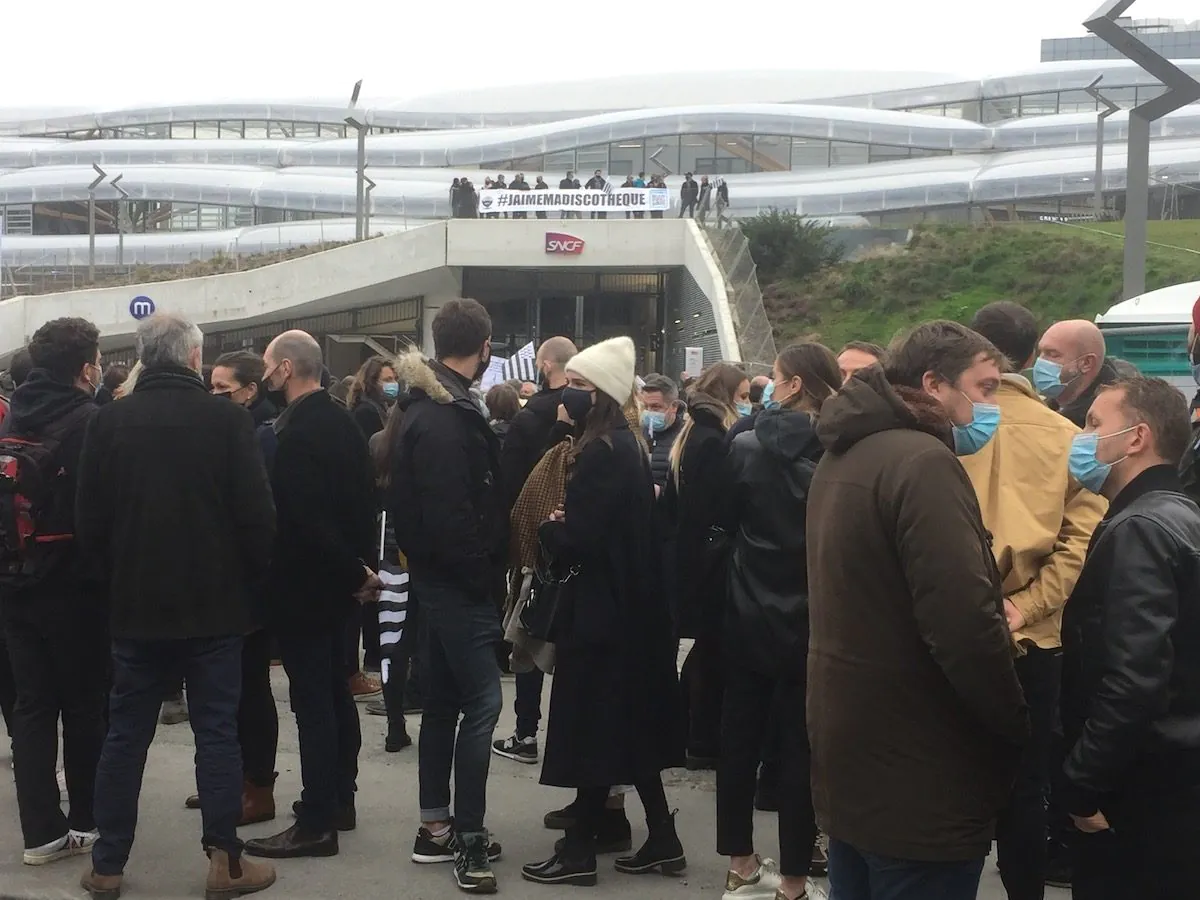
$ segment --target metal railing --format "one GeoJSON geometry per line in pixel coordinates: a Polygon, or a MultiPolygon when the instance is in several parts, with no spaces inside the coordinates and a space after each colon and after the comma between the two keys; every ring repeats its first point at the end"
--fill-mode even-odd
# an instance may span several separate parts
{"type": "Polygon", "coordinates": [[[777,354],[773,330],[766,314],[761,290],[757,278],[757,267],[751,255],[748,240],[738,227],[718,227],[714,224],[703,229],[725,278],[728,296],[743,362],[750,366],[772,368],[777,354]]]}

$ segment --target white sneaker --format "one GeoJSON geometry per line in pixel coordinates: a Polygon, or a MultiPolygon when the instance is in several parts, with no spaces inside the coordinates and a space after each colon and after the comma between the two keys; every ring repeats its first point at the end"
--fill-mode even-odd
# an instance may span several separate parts
{"type": "Polygon", "coordinates": [[[98,839],[98,831],[84,832],[71,830],[64,837],[40,847],[24,850],[23,863],[30,866],[41,866],[66,858],[90,853],[92,847],[98,839]]]}
{"type": "Polygon", "coordinates": [[[761,858],[759,866],[750,878],[743,878],[733,871],[727,872],[726,887],[722,900],[776,900],[776,893],[781,888],[782,880],[777,863],[770,858],[761,858]]]}

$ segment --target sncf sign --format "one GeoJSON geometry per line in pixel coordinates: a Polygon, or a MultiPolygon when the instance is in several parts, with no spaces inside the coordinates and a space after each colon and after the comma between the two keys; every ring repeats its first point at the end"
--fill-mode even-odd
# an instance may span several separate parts
{"type": "Polygon", "coordinates": [[[582,253],[585,243],[582,239],[568,234],[550,232],[545,235],[545,252],[552,254],[569,254],[576,255],[582,253]]]}

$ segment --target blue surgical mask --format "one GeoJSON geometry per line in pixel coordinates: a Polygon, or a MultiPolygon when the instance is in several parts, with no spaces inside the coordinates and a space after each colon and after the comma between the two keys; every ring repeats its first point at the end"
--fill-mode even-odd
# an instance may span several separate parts
{"type": "Polygon", "coordinates": [[[388,382],[381,385],[381,390],[384,396],[389,399],[395,399],[399,396],[400,386],[398,382],[388,382]]]}
{"type": "Polygon", "coordinates": [[[1049,399],[1053,399],[1059,396],[1067,386],[1061,381],[1062,365],[1042,357],[1038,357],[1032,370],[1032,379],[1035,389],[1041,394],[1049,399]]]}
{"type": "Polygon", "coordinates": [[[953,426],[953,434],[956,453],[960,456],[967,456],[978,452],[993,438],[1000,422],[1000,409],[998,405],[974,402],[972,421],[966,426],[953,426]]]}
{"type": "Polygon", "coordinates": [[[736,410],[741,417],[747,417],[751,415],[753,410],[751,404],[743,402],[736,403],[736,410]]]}
{"type": "Polygon", "coordinates": [[[762,396],[762,404],[764,408],[770,410],[780,408],[780,403],[774,399],[775,387],[774,381],[770,381],[765,387],[762,396]]]}
{"type": "Polygon", "coordinates": [[[665,430],[667,426],[665,413],[656,411],[644,410],[641,415],[641,421],[643,428],[652,434],[661,432],[665,430]]]}
{"type": "Polygon", "coordinates": [[[1100,435],[1096,433],[1081,433],[1073,437],[1068,464],[1070,474],[1086,489],[1094,493],[1099,494],[1113,467],[1128,457],[1123,457],[1113,463],[1104,463],[1098,460],[1097,455],[1099,441],[1132,431],[1135,426],[1107,435],[1100,435]]]}

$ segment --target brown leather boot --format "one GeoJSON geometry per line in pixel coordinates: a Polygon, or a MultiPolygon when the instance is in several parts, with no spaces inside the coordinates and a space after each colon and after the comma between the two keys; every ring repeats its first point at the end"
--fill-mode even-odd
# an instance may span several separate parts
{"type": "Polygon", "coordinates": [[[248,779],[244,781],[242,797],[242,810],[240,826],[255,824],[275,820],[276,812],[273,790],[273,776],[272,784],[264,787],[256,784],[248,779]]]}
{"type": "Polygon", "coordinates": [[[80,882],[81,886],[90,896],[94,900],[118,900],[121,893],[122,875],[109,876],[96,874],[90,867],[82,877],[80,882]]]}
{"type": "Polygon", "coordinates": [[[269,864],[253,861],[244,856],[236,860],[231,860],[227,852],[213,848],[208,850],[210,861],[210,867],[206,885],[205,900],[228,900],[267,889],[276,882],[276,874],[274,868],[269,864]]]}

